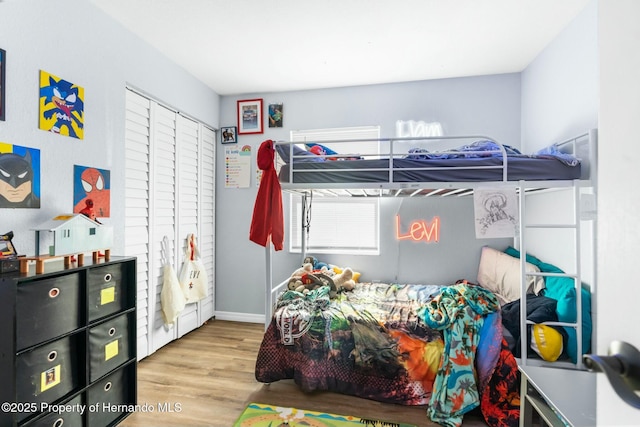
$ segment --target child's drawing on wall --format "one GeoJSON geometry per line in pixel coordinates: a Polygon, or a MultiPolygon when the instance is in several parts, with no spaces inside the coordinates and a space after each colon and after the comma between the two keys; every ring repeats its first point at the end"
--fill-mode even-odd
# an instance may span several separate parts
{"type": "Polygon", "coordinates": [[[518,210],[517,197],[515,188],[504,188],[494,189],[478,189],[474,190],[474,206],[476,226],[476,238],[491,238],[514,237],[517,231],[518,221],[518,210]]]}

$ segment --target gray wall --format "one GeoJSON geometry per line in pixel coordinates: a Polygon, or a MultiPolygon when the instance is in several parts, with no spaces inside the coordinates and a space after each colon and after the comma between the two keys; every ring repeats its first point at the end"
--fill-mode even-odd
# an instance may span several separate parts
{"type": "MultiPolygon", "coordinates": [[[[526,151],[532,152],[554,141],[560,141],[598,127],[598,54],[597,31],[597,1],[592,1],[521,74],[522,86],[522,141],[526,151]]],[[[566,248],[572,246],[572,235],[555,232],[535,231],[528,240],[527,251],[570,272],[576,272],[574,260],[566,248]],[[555,244],[549,244],[550,238],[555,244]]],[[[592,284],[595,266],[593,260],[594,246],[586,244],[594,240],[594,232],[589,223],[583,223],[582,268],[583,282],[592,284]]],[[[531,199],[530,211],[548,212],[561,209],[550,210],[549,206],[559,207],[573,199],[568,191],[546,194],[531,199]]],[[[562,222],[572,222],[570,217],[562,222]]],[[[571,213],[570,208],[564,211],[571,213]]]]}
{"type": "MultiPolygon", "coordinates": [[[[499,75],[437,80],[406,83],[279,93],[248,94],[241,97],[223,96],[220,111],[220,126],[236,126],[236,100],[241,99],[263,98],[265,111],[269,103],[284,103],[284,127],[278,130],[266,127],[263,135],[239,135],[239,144],[253,146],[252,168],[255,173],[255,152],[264,139],[289,140],[289,130],[372,125],[380,125],[382,137],[395,136],[395,120],[422,120],[427,122],[440,121],[447,135],[474,134],[487,134],[509,145],[520,146],[520,74],[499,75]]],[[[433,199],[417,206],[410,200],[400,206],[394,201],[381,201],[381,241],[382,253],[378,256],[317,256],[323,260],[343,266],[347,264],[369,279],[418,281],[429,283],[442,283],[460,278],[475,279],[480,247],[490,241],[474,239],[471,201],[433,199]],[[431,245],[396,241],[393,233],[395,217],[398,207],[404,219],[428,219],[437,214],[443,219],[442,239],[439,244],[431,245]],[[467,215],[468,221],[458,219],[467,215]]],[[[216,313],[218,317],[232,318],[239,314],[251,319],[264,313],[265,249],[247,240],[257,188],[254,179],[250,189],[224,189],[224,155],[218,155],[217,225],[216,313]]],[[[300,263],[299,254],[288,254],[286,250],[273,254],[274,280],[284,280],[300,263]]]]}
{"type": "Polygon", "coordinates": [[[522,138],[523,148],[528,151],[534,151],[545,146],[550,142],[564,140],[588,129],[597,127],[598,115],[598,53],[597,30],[597,2],[592,0],[588,5],[522,73],[522,138]]]}
{"type": "Polygon", "coordinates": [[[124,253],[124,152],[125,88],[127,84],[152,95],[163,102],[213,127],[218,127],[219,96],[199,81],[118,24],[88,1],[80,0],[31,0],[0,2],[0,47],[7,51],[6,102],[6,121],[0,123],[0,142],[36,148],[41,150],[41,209],[0,209],[0,233],[13,230],[16,236],[14,242],[20,254],[34,255],[34,226],[61,213],[73,211],[73,164],[111,170],[111,218],[102,221],[114,226],[115,242],[112,253],[118,255],[124,253]],[[38,129],[38,102],[39,70],[43,70],[83,87],[85,91],[84,139],[80,140],[51,133],[38,129]]]}

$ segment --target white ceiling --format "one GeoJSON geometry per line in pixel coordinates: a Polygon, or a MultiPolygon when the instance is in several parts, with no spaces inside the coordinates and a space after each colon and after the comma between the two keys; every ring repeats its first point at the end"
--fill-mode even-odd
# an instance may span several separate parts
{"type": "Polygon", "coordinates": [[[189,0],[90,0],[96,5],[221,95],[228,95],[335,87],[517,72],[522,71],[539,54],[586,5],[588,0],[189,0]]]}

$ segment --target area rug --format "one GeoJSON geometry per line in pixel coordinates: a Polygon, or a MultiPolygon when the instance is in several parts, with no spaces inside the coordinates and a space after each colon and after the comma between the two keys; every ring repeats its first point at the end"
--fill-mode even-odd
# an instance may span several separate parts
{"type": "Polygon", "coordinates": [[[235,423],[233,427],[268,427],[285,425],[289,427],[352,427],[356,426],[385,427],[417,427],[411,424],[390,422],[388,421],[362,418],[357,417],[325,413],[286,407],[281,407],[258,403],[250,403],[243,412],[235,423]]]}

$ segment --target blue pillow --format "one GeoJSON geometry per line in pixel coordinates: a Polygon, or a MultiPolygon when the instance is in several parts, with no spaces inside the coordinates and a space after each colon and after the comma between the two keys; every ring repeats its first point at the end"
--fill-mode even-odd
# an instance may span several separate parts
{"type": "MultiPolygon", "coordinates": [[[[577,317],[576,300],[576,295],[574,283],[574,279],[570,277],[555,277],[545,276],[545,289],[542,295],[556,300],[558,320],[562,322],[575,322],[577,317]]],[[[581,287],[582,331],[582,354],[590,352],[592,328],[591,307],[591,293],[587,290],[581,287]]],[[[564,327],[568,335],[567,354],[575,364],[578,356],[576,330],[572,327],[564,327]]],[[[558,273],[565,273],[561,269],[551,264],[543,262],[537,258],[527,254],[525,258],[526,261],[537,266],[541,272],[558,273]]],[[[508,247],[504,252],[517,258],[520,258],[520,252],[514,248],[508,247]]]]}
{"type": "Polygon", "coordinates": [[[279,144],[276,144],[276,150],[281,158],[285,163],[289,163],[290,157],[290,147],[293,147],[293,156],[306,156],[303,158],[294,158],[293,161],[296,162],[321,162],[325,160],[325,159],[305,150],[300,148],[294,144],[287,144],[283,145],[279,144]]]}
{"type": "Polygon", "coordinates": [[[338,153],[331,149],[323,145],[316,143],[305,143],[305,147],[306,145],[307,149],[310,149],[315,146],[318,146],[322,148],[326,155],[337,155],[338,153]]]}

